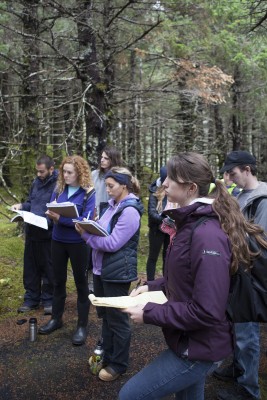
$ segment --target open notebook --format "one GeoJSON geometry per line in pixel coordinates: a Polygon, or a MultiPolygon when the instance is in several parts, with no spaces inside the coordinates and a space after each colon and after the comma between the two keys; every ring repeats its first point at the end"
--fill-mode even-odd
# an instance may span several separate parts
{"type": "Polygon", "coordinates": [[[19,210],[11,210],[17,213],[16,214],[11,220],[11,222],[17,222],[24,221],[24,222],[38,227],[43,229],[48,230],[48,226],[47,219],[43,217],[37,215],[31,212],[19,210]]]}

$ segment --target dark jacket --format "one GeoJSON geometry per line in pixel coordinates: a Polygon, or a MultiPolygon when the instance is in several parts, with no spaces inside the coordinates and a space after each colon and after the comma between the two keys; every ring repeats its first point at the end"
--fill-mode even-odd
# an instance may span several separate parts
{"type": "MultiPolygon", "coordinates": [[[[86,195],[86,191],[80,187],[75,193],[68,197],[68,185],[66,185],[65,189],[59,196],[54,192],[51,198],[51,202],[55,200],[59,203],[70,201],[76,205],[79,215],[76,219],[82,220],[90,216],[89,220],[93,218],[95,207],[95,193],[87,198],[84,205],[84,200],[86,195]]],[[[54,225],[52,236],[53,240],[65,243],[82,243],[83,241],[80,235],[75,229],[75,224],[71,218],[60,216],[58,223],[54,225]]]]}
{"type": "Polygon", "coordinates": [[[162,287],[169,301],[163,305],[148,303],[144,309],[144,322],[161,326],[168,346],[179,356],[188,350],[188,359],[193,360],[220,361],[229,355],[233,349],[231,325],[227,319],[225,313],[230,283],[230,274],[231,252],[229,241],[227,236],[220,227],[218,219],[212,218],[198,226],[193,232],[192,241],[190,241],[192,228],[199,217],[206,215],[214,215],[211,205],[196,203],[189,206],[167,211],[168,215],[176,221],[177,233],[169,247],[168,253],[166,258],[164,278],[149,282],[149,290],[158,290],[162,287]]]}
{"type": "MultiPolygon", "coordinates": [[[[44,180],[39,179],[39,177],[35,178],[32,184],[29,195],[26,201],[22,205],[22,210],[29,211],[39,216],[46,217],[45,213],[47,210],[46,203],[48,203],[54,190],[56,183],[58,173],[57,171],[53,171],[52,175],[48,177],[44,180]]],[[[25,229],[27,236],[36,241],[51,240],[53,223],[47,217],[48,223],[48,230],[43,229],[29,224],[25,224],[26,228],[25,229]]]]}
{"type": "MultiPolygon", "coordinates": [[[[158,213],[157,209],[156,209],[158,204],[158,200],[154,195],[157,189],[156,181],[150,185],[149,189],[150,195],[149,193],[148,210],[148,224],[149,228],[151,228],[158,229],[163,219],[165,217],[158,213]]],[[[163,210],[166,206],[167,202],[167,197],[165,196],[162,203],[162,206],[163,210]]]]}
{"type": "MultiPolygon", "coordinates": [[[[129,282],[133,281],[137,279],[137,250],[140,233],[140,226],[139,228],[125,245],[115,252],[105,252],[103,256],[102,271],[101,276],[102,280],[112,282],[129,282]]],[[[141,217],[143,215],[144,209],[140,199],[130,199],[124,202],[123,202],[111,219],[108,229],[108,232],[111,233],[124,209],[128,207],[134,207],[139,213],[141,217]]]]}

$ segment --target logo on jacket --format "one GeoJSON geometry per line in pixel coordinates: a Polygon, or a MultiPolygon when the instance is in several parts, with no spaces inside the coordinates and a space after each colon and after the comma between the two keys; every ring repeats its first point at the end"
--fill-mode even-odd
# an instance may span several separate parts
{"type": "Polygon", "coordinates": [[[205,255],[215,256],[219,256],[221,255],[220,252],[219,252],[215,250],[203,250],[202,254],[205,255]]]}

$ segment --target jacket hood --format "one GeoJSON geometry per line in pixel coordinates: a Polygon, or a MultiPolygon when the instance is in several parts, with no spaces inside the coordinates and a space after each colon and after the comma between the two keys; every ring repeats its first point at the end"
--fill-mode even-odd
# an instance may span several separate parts
{"type": "Polygon", "coordinates": [[[164,211],[164,215],[168,216],[175,221],[176,225],[181,226],[189,217],[192,221],[204,216],[215,216],[216,218],[216,213],[213,211],[211,199],[207,199],[203,198],[204,199],[198,199],[193,203],[187,206],[178,208],[176,209],[172,209],[164,211]]]}
{"type": "MultiPolygon", "coordinates": [[[[131,193],[125,197],[120,203],[118,206],[116,213],[120,211],[121,209],[127,206],[132,206],[136,208],[141,216],[144,212],[144,207],[141,201],[137,196],[132,193],[131,193]]],[[[114,199],[110,199],[108,202],[111,207],[115,207],[116,205],[114,199]]]]}
{"type": "MultiPolygon", "coordinates": [[[[259,183],[258,187],[251,192],[251,195],[248,200],[247,205],[251,204],[254,200],[260,197],[267,197],[267,183],[265,182],[259,182],[259,183]]],[[[240,196],[242,193],[241,191],[240,196]]]]}
{"type": "Polygon", "coordinates": [[[148,187],[150,193],[155,193],[158,187],[157,184],[157,180],[153,181],[149,187],[149,189],[148,187]]]}

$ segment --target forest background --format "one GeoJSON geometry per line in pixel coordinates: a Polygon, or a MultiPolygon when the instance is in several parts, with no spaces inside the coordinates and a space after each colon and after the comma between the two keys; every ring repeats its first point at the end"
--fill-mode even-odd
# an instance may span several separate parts
{"type": "Polygon", "coordinates": [[[66,154],[78,153],[86,157],[93,168],[97,166],[99,156],[106,143],[119,147],[126,163],[144,184],[150,183],[153,172],[157,173],[171,155],[180,151],[195,150],[207,155],[216,175],[228,151],[246,149],[254,153],[259,161],[260,178],[265,179],[267,162],[266,123],[267,60],[266,33],[267,0],[178,0],[10,0],[0,2],[0,185],[8,191],[13,202],[27,195],[33,177],[36,157],[42,153],[49,153],[59,163],[66,154]]]}
{"type": "MultiPolygon", "coordinates": [[[[68,322],[64,330],[65,362],[62,356],[62,340],[46,338],[30,349],[26,339],[28,326],[20,327],[14,323],[18,319],[17,308],[22,304],[24,291],[22,274],[24,241],[22,227],[10,222],[11,214],[7,207],[25,199],[35,174],[35,161],[40,154],[46,153],[55,158],[57,167],[65,155],[75,153],[85,156],[92,168],[97,167],[99,155],[106,144],[113,144],[121,150],[125,162],[138,177],[142,185],[141,197],[146,206],[148,186],[171,155],[181,151],[193,150],[204,154],[208,159],[216,177],[228,151],[245,149],[254,153],[259,162],[259,179],[267,180],[266,103],[267,53],[266,41],[267,0],[0,0],[0,339],[5,345],[2,355],[2,390],[10,388],[10,394],[18,387],[18,398],[36,398],[36,393],[53,389],[60,394],[70,391],[70,398],[84,393],[83,398],[107,398],[106,389],[96,396],[92,395],[99,385],[90,383],[83,355],[94,346],[98,334],[97,323],[88,338],[87,350],[81,349],[81,358],[77,357],[77,349],[69,348],[69,335],[74,326],[76,312],[75,295],[70,297],[65,318],[68,322]],[[76,382],[77,370],[80,379],[76,382]]],[[[134,343],[141,352],[134,351],[136,372],[140,367],[140,354],[152,355],[162,347],[162,337],[157,343],[149,330],[145,336],[143,331],[150,326],[141,329],[134,343]]],[[[147,231],[147,212],[142,218],[138,259],[139,277],[144,276],[148,248],[147,231]]],[[[267,399],[266,376],[266,331],[264,337],[260,374],[262,399],[267,399]]],[[[67,285],[68,294],[76,289],[70,268],[67,285]]],[[[212,390],[218,383],[207,385],[207,395],[212,399],[212,390]]],[[[160,259],[156,272],[161,273],[160,259]]],[[[39,310],[38,322],[44,318],[39,310]]]]}
{"type": "Polygon", "coordinates": [[[5,225],[10,217],[5,207],[25,199],[35,174],[35,161],[40,154],[47,153],[55,159],[57,167],[66,154],[81,154],[87,159],[92,168],[96,168],[103,146],[112,144],[121,150],[125,162],[141,181],[143,201],[148,194],[147,187],[171,155],[181,151],[195,150],[203,154],[208,158],[216,177],[228,151],[245,149],[254,153],[259,162],[259,179],[266,180],[267,154],[266,131],[267,51],[266,42],[267,0],[261,0],[63,0],[0,0],[0,165],[1,266],[21,264],[23,244],[12,241],[18,231],[5,225]],[[10,244],[3,243],[8,239],[10,244]]]}

